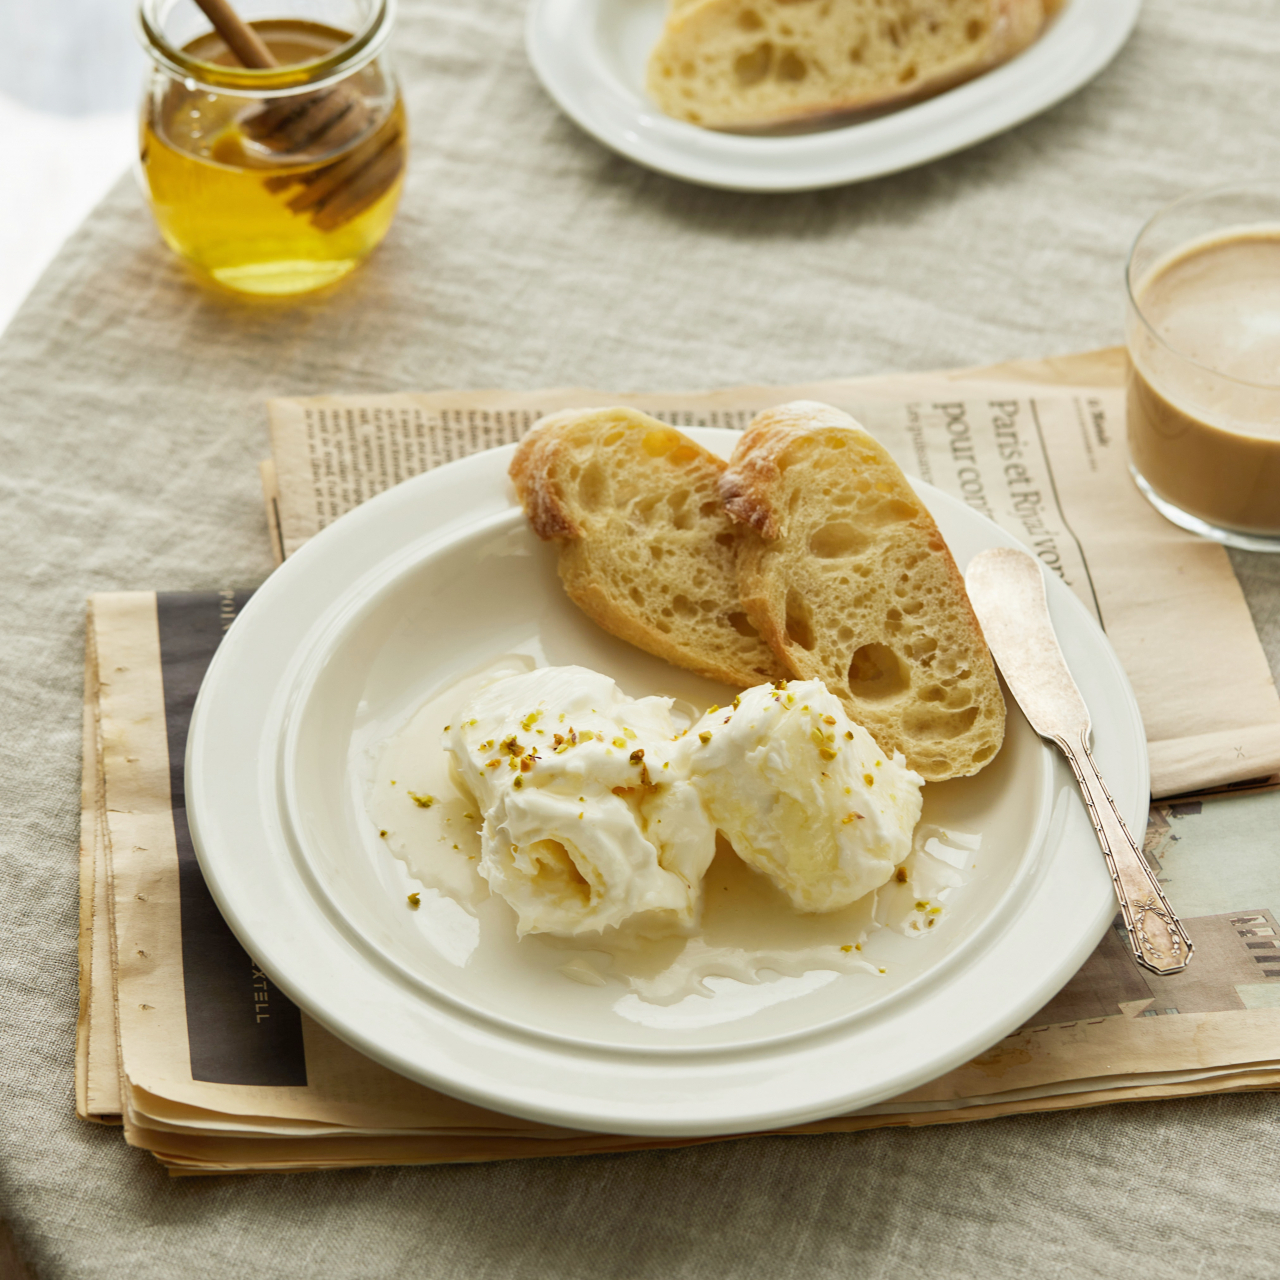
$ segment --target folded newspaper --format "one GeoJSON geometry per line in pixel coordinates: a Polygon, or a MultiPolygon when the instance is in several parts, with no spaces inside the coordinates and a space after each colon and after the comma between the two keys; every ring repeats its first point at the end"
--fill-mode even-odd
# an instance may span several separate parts
{"type": "Polygon", "coordinates": [[[1223,548],[1171,525],[1142,498],[1129,475],[1120,364],[1112,352],[958,375],[866,379],[783,387],[746,387],[710,393],[630,395],[586,390],[333,396],[271,401],[272,461],[263,468],[275,547],[282,558],[359,503],[424,470],[519,439],[542,414],[562,408],[616,403],[634,406],[675,425],[743,429],[758,410],[794,399],[820,399],[847,410],[884,443],[905,471],[960,499],[1018,538],[1072,588],[1103,627],[1130,677],[1147,728],[1153,796],[1178,795],[1280,773],[1280,700],[1239,584],[1223,548]],[[1079,384],[1065,394],[1064,379],[1079,384]]]}
{"type": "MultiPolygon", "coordinates": [[[[87,640],[81,896],[81,1004],[77,1041],[76,1106],[83,1118],[122,1123],[129,1143],[152,1152],[175,1174],[300,1170],[374,1164],[485,1160],[686,1145],[691,1139],[649,1140],[554,1129],[482,1110],[415,1084],[360,1056],[295,1007],[239,946],[205,888],[187,829],[182,769],[189,716],[204,669],[248,593],[108,594],[91,600],[87,640]]],[[[1113,928],[1078,975],[1029,1023],[964,1067],[888,1103],[782,1132],[798,1134],[949,1122],[1126,1100],[1280,1087],[1280,875],[1269,848],[1280,817],[1280,791],[1246,785],[1218,798],[1169,800],[1152,805],[1146,851],[1197,945],[1196,961],[1185,974],[1158,978],[1135,966],[1121,933],[1113,928]]],[[[288,459],[288,418],[311,422],[310,474],[314,531],[397,474],[413,474],[406,463],[379,462],[373,427],[382,408],[291,403],[273,405],[280,527],[289,549],[306,530],[297,493],[307,491],[288,459]],[[355,454],[324,440],[319,423],[346,417],[355,454]]],[[[1235,661],[1267,667],[1228,564],[1199,554],[1197,542],[1181,554],[1186,613],[1236,609],[1236,618],[1210,620],[1235,661]]],[[[1242,705],[1224,698],[1175,742],[1167,756],[1194,786],[1222,786],[1275,768],[1262,747],[1233,771],[1197,765],[1194,749],[1225,733],[1265,743],[1266,714],[1241,719],[1242,705]]],[[[1083,531],[1097,527],[1069,508],[1074,536],[1056,506],[1049,527],[1064,578],[1088,592],[1106,623],[1125,614],[1104,544],[1083,531]]],[[[404,408],[392,415],[420,438],[419,461],[511,437],[512,427],[493,428],[494,409],[436,408],[404,408]]],[[[1041,458],[1056,456],[1044,423],[1073,423],[1065,406],[1006,381],[998,395],[1040,422],[1041,458]]],[[[1092,413],[1110,413],[1100,387],[1065,399],[1086,406],[1074,429],[1101,448],[1092,413]]],[[[1056,463],[1037,482],[1068,492],[1056,463]]],[[[1149,533],[1141,554],[1169,554],[1149,533]]],[[[968,394],[953,404],[986,405],[968,394]]]]}

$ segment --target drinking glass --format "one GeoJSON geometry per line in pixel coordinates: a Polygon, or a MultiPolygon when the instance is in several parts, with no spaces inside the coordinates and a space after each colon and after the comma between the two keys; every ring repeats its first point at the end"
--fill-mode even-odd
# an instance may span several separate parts
{"type": "Polygon", "coordinates": [[[1140,489],[1164,516],[1184,528],[1235,547],[1280,552],[1280,184],[1255,181],[1184,196],[1152,217],[1138,236],[1128,262],[1126,340],[1131,363],[1126,397],[1132,473],[1140,489]]]}

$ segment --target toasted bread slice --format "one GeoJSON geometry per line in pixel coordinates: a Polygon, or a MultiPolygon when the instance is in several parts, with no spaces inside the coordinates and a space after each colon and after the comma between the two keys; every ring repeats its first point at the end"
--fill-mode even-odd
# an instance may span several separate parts
{"type": "Polygon", "coordinates": [[[785,669],[760,637],[739,602],[736,558],[744,535],[723,511],[717,489],[726,464],[673,428],[642,413],[624,408],[563,411],[543,418],[519,446],[509,472],[537,536],[560,543],[559,572],[569,597],[603,629],[661,658],[722,682],[743,688],[785,675],[785,669]]]}
{"type": "Polygon", "coordinates": [[[720,484],[726,510],[751,534],[738,556],[739,588],[744,608],[761,633],[795,676],[822,679],[885,751],[901,751],[910,766],[930,781],[976,773],[997,754],[1004,736],[1005,706],[994,665],[952,556],[931,517],[888,452],[847,414],[820,403],[797,402],[758,414],[743,437],[720,484]]]}
{"type": "Polygon", "coordinates": [[[781,0],[675,0],[649,62],[647,82],[650,95],[668,115],[710,128],[764,127],[842,111],[877,108],[935,93],[988,70],[1014,56],[1036,39],[1059,0],[781,0]]]}

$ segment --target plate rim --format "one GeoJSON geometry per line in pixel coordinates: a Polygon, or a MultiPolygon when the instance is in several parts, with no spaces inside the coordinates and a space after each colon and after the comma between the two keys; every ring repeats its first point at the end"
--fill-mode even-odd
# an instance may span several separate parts
{"type": "Polygon", "coordinates": [[[1125,46],[1140,16],[1142,0],[1068,0],[1048,30],[1020,55],[959,86],[870,120],[783,137],[742,135],[703,129],[663,115],[656,107],[635,99],[630,87],[603,73],[583,51],[586,35],[563,39],[563,34],[593,29],[603,8],[621,0],[530,0],[525,19],[525,52],[539,82],[557,106],[577,126],[607,148],[651,170],[703,186],[741,192],[777,192],[819,190],[888,176],[964,150],[1049,110],[1093,80],[1125,46]],[[808,154],[813,167],[793,172],[794,161],[808,154]]]}
{"type": "MultiPolygon", "coordinates": [[[[553,1125],[608,1132],[678,1137],[723,1134],[803,1122],[872,1104],[934,1078],[970,1058],[1020,1024],[1066,981],[1092,950],[1116,912],[1100,854],[1093,848],[1094,881],[1105,888],[1089,921],[1045,979],[974,1032],[951,1036],[944,1058],[933,1054],[870,1094],[863,1088],[827,1091],[822,1101],[743,1112],[721,1111],[710,1119],[690,1114],[688,1105],[666,1112],[617,1098],[602,1106],[597,1100],[546,1096],[547,1090],[513,1089],[509,1080],[476,1084],[405,1054],[405,1045],[370,1039],[352,1019],[317,999],[286,956],[254,928],[253,905],[235,882],[233,859],[224,878],[217,847],[216,780],[210,782],[204,773],[209,733],[218,727],[215,711],[245,637],[257,626],[256,619],[296,580],[329,573],[335,554],[360,562],[365,530],[382,522],[394,525],[401,506],[416,499],[419,512],[432,488],[461,491],[476,484],[502,489],[500,503],[489,500],[488,512],[513,504],[508,486],[496,485],[513,445],[484,452],[415,477],[374,498],[313,538],[264,584],[233,625],[214,659],[194,710],[188,744],[188,813],[197,854],[214,898],[246,949],[295,1002],[326,1028],[373,1059],[417,1081],[490,1109],[553,1125]]],[[[1063,584],[1049,593],[1075,612],[1118,684],[1138,750],[1137,769],[1115,789],[1132,793],[1126,815],[1133,820],[1147,796],[1146,748],[1136,704],[1118,660],[1086,609],[1063,584]]],[[[263,723],[282,727],[280,701],[295,696],[299,668],[311,646],[299,643],[284,659],[286,671],[272,707],[263,708],[263,723]]],[[[378,555],[331,593],[302,636],[311,636],[326,613],[349,587],[397,556],[402,558],[411,540],[400,539],[399,547],[378,555]]],[[[443,1021],[463,1041],[492,1043],[502,1038],[457,1010],[451,1019],[428,1019],[437,1035],[443,1021]]],[[[436,522],[419,522],[441,541],[451,527],[460,532],[484,515],[484,510],[456,520],[444,515],[436,522]]],[[[839,1026],[793,1045],[798,1059],[841,1037],[839,1026]]],[[[1073,824],[1072,841],[1083,835],[1095,842],[1078,797],[1062,822],[1073,824]]],[[[552,1060],[564,1057],[563,1046],[542,1047],[521,1043],[516,1052],[552,1060]]],[[[977,520],[982,518],[957,501],[917,481],[927,502],[935,496],[977,520]]],[[[696,1068],[704,1058],[723,1063],[726,1051],[715,1048],[689,1058],[696,1068]]],[[[693,428],[694,436],[737,437],[735,431],[693,428]]],[[[871,1028],[895,1016],[890,1006],[866,1020],[871,1028]]],[[[993,523],[988,528],[995,545],[1014,541],[993,523]]],[[[576,1057],[602,1056],[593,1050],[574,1048],[576,1057]]],[[[731,1051],[750,1058],[753,1049],[731,1051]]]]}
{"type": "MultiPolygon", "coordinates": [[[[299,654],[301,662],[280,729],[277,784],[281,820],[295,863],[307,866],[316,893],[323,899],[331,918],[343,920],[344,932],[361,948],[374,954],[382,966],[397,973],[406,987],[425,989],[429,997],[466,1012],[466,999],[411,971],[385,947],[363,935],[345,911],[338,897],[314,872],[299,833],[303,825],[297,811],[301,806],[297,766],[299,737],[305,732],[306,714],[317,685],[334,660],[334,654],[367,614],[376,612],[402,576],[414,572],[426,562],[449,554],[457,543],[498,535],[507,526],[521,527],[525,518],[517,506],[478,517],[472,526],[456,530],[442,538],[425,535],[381,563],[367,575],[357,596],[353,587],[338,597],[310,633],[315,639],[299,654]]],[[[713,1047],[678,1045],[623,1046],[567,1032],[546,1030],[492,1010],[477,1015],[517,1036],[602,1055],[637,1054],[653,1058],[712,1057],[777,1046],[819,1033],[836,1033],[840,1026],[877,1015],[882,1005],[940,981],[995,929],[1008,903],[1032,892],[1037,868],[1033,859],[1019,867],[984,921],[938,963],[897,988],[848,1013],[827,1018],[822,1024],[713,1047]]],[[[1052,806],[1048,792],[1052,770],[1045,770],[1041,778],[1041,810],[1027,847],[1041,849],[1046,844],[1052,806]]],[[[1046,748],[1041,759],[1057,758],[1046,748]]],[[[934,486],[918,481],[932,493],[934,486]]]]}

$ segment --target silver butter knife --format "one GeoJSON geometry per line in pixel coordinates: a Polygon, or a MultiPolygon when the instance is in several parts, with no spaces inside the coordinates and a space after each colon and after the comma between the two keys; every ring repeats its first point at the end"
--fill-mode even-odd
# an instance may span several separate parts
{"type": "Polygon", "coordinates": [[[1029,554],[1012,548],[995,548],[977,554],[969,565],[965,578],[969,596],[991,651],[1006,682],[1034,730],[1060,747],[1075,773],[1110,871],[1136,962],[1153,972],[1167,975],[1185,970],[1193,952],[1192,942],[1170,906],[1146,860],[1125,823],[1090,751],[1091,722],[1088,710],[1066,664],[1050,619],[1040,563],[1029,554]]]}

